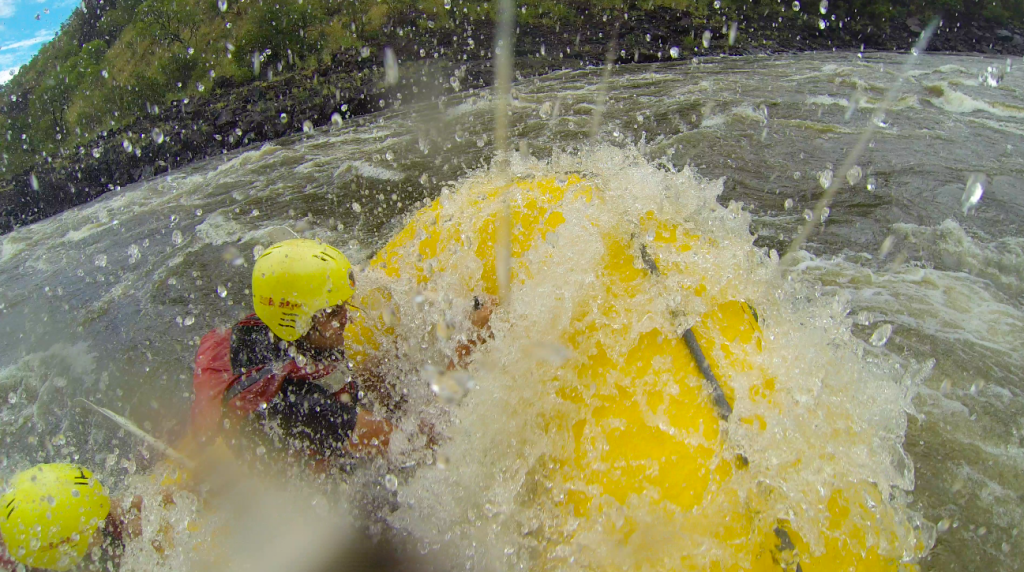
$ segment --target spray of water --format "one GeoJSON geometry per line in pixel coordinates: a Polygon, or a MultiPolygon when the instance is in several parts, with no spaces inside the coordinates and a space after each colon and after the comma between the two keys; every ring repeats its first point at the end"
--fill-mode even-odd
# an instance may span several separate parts
{"type": "Polygon", "coordinates": [[[515,13],[515,5],[514,0],[500,0],[498,6],[497,27],[494,50],[495,88],[495,147],[497,155],[499,161],[507,161],[506,155],[508,151],[508,117],[513,69],[515,13]]]}
{"type": "Polygon", "coordinates": [[[940,20],[935,17],[921,34],[903,66],[896,83],[888,90],[884,99],[875,111],[854,147],[843,162],[838,172],[839,176],[834,177],[815,206],[812,215],[803,226],[788,248],[783,259],[783,264],[790,265],[795,263],[794,254],[799,251],[823,217],[836,194],[865,151],[877,128],[885,125],[885,115],[888,110],[900,96],[905,79],[924,51],[938,26],[940,20]]]}
{"type": "MultiPolygon", "coordinates": [[[[496,96],[495,101],[495,143],[497,168],[502,177],[508,178],[508,154],[509,150],[508,135],[508,120],[514,59],[515,0],[500,0],[498,8],[497,32],[495,41],[494,58],[496,96]]],[[[510,294],[511,221],[507,197],[503,197],[504,207],[497,220],[497,246],[495,252],[499,289],[499,300],[507,304],[510,294]]]]}
{"type": "Polygon", "coordinates": [[[611,74],[617,55],[619,25],[617,22],[605,59],[605,64],[602,73],[602,79],[598,89],[598,97],[589,132],[590,138],[592,143],[596,141],[598,137],[603,119],[604,112],[607,106],[611,74]]]}

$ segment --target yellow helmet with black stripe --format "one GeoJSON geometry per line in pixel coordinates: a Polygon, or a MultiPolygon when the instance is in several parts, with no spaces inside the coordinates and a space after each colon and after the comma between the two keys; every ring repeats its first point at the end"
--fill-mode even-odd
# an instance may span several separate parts
{"type": "Polygon", "coordinates": [[[20,563],[33,567],[61,571],[71,568],[82,559],[98,527],[106,518],[110,510],[110,499],[104,488],[88,469],[74,464],[55,463],[37,465],[14,476],[8,483],[7,491],[0,499],[0,533],[10,555],[20,563]]]}
{"type": "Polygon", "coordinates": [[[286,341],[293,341],[303,336],[310,328],[313,315],[320,311],[346,302],[354,292],[354,275],[350,262],[339,250],[315,240],[305,239],[291,239],[276,244],[266,249],[256,260],[252,280],[253,303],[256,313],[275,335],[286,341]]]}

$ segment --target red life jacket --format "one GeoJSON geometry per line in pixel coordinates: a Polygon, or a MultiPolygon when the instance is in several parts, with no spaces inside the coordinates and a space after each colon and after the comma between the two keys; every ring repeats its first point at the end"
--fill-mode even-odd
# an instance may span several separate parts
{"type": "MultiPolygon", "coordinates": [[[[315,356],[304,366],[299,365],[279,340],[259,318],[253,313],[230,329],[214,329],[201,338],[195,361],[193,382],[194,400],[191,409],[191,426],[196,436],[203,438],[216,431],[226,410],[233,416],[247,416],[275,397],[285,380],[312,381],[325,377],[336,371],[343,354],[325,353],[315,356]]],[[[352,383],[334,394],[339,397],[343,394],[354,394],[352,383]]]]}

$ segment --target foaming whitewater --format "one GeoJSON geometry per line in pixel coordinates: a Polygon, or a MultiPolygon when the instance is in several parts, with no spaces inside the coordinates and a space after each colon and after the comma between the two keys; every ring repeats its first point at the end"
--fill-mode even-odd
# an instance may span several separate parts
{"type": "Polygon", "coordinates": [[[975,570],[1011,559],[1024,513],[1018,492],[1011,483],[1024,467],[1020,356],[1024,354],[1024,313],[1019,305],[1021,263],[1019,238],[991,240],[968,236],[956,222],[946,221],[936,226],[896,225],[893,230],[903,262],[872,261],[870,255],[807,256],[793,269],[795,279],[818,282],[824,291],[839,294],[850,300],[854,331],[863,339],[874,338],[879,329],[889,331],[880,344],[890,355],[933,356],[924,363],[932,371],[919,388],[904,449],[917,461],[918,497],[933,508],[929,517],[937,526],[940,540],[929,557],[936,567],[964,560],[975,570]]]}
{"type": "MultiPolygon", "coordinates": [[[[559,229],[516,259],[510,298],[499,305],[490,322],[494,337],[478,350],[455,397],[439,412],[437,402],[446,380],[436,380],[464,330],[474,284],[483,264],[469,242],[432,260],[440,269],[424,285],[411,276],[394,281],[370,269],[360,284],[390,292],[397,346],[386,360],[414,403],[405,407],[444,429],[442,443],[432,458],[415,449],[390,461],[418,467],[396,482],[396,505],[383,516],[396,529],[407,532],[424,553],[437,553],[456,567],[482,570],[631,568],[704,569],[713,562],[742,565],[743,551],[714,544],[712,537],[694,532],[699,522],[725,523],[736,516],[735,497],[761,505],[748,537],[751,544],[778,519],[783,519],[816,550],[823,550],[821,531],[828,523],[827,501],[836,490],[855,482],[874,483],[886,508],[865,527],[895,527],[897,540],[885,552],[913,562],[933,540],[934,529],[906,507],[906,492],[914,487],[913,465],[902,448],[907,412],[928,368],[896,361],[851,335],[848,302],[782,276],[776,254],[753,247],[749,216],[737,202],[725,208],[716,203],[723,181],[707,181],[688,168],[679,173],[657,168],[632,151],[604,147],[583,155],[558,155],[547,163],[516,155],[511,165],[515,179],[581,176],[596,189],[594,202],[566,203],[559,229]],[[564,339],[581,312],[601,312],[603,286],[599,279],[608,254],[601,237],[614,232],[626,237],[647,232],[640,223],[647,212],[698,236],[709,247],[685,260],[686,272],[662,272],[658,281],[617,311],[640,319],[625,324],[638,337],[649,331],[681,332],[708,308],[707,301],[689,292],[699,283],[722,298],[745,300],[763,317],[764,347],[754,366],[775,382],[770,399],[758,399],[763,379],[750,373],[730,380],[735,412],[720,430],[723,455],[742,454],[749,467],[731,476],[719,490],[697,491],[698,505],[691,512],[664,502],[657,491],[622,502],[598,495],[599,518],[578,518],[564,515],[570,484],[552,474],[551,464],[572,448],[549,423],[566,414],[565,386],[575,386],[587,396],[591,381],[571,374],[576,358],[564,339]],[[457,333],[450,337],[433,336],[437,324],[452,324],[457,333]]],[[[440,198],[444,223],[461,229],[474,228],[496,213],[475,206],[483,189],[502,184],[503,172],[487,170],[453,184],[440,198]]],[[[675,383],[692,382],[653,374],[648,378],[620,380],[639,389],[640,400],[658,403],[675,383]]],[[[653,427],[669,423],[655,407],[645,415],[653,427]]],[[[580,408],[593,416],[602,389],[580,408]]],[[[680,479],[678,487],[700,486],[680,479]]],[[[596,423],[590,416],[572,422],[596,423]]]]}

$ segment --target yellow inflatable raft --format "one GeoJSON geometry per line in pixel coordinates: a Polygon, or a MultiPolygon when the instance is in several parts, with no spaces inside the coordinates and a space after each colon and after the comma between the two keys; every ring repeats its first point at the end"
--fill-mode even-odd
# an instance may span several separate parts
{"type": "MultiPolygon", "coordinates": [[[[745,454],[730,447],[727,432],[733,425],[765,432],[767,423],[758,415],[737,419],[731,408],[740,376],[751,399],[771,409],[775,380],[760,371],[755,356],[762,351],[762,331],[757,310],[740,297],[713,292],[687,267],[694,256],[714,256],[715,243],[649,211],[614,223],[589,222],[603,254],[586,299],[564,299],[567,316],[556,335],[571,356],[545,370],[547,388],[558,404],[549,414],[531,417],[557,450],[531,469],[531,479],[549,485],[524,491],[517,502],[542,507],[551,518],[536,533],[533,569],[577,568],[599,570],[894,571],[912,569],[923,547],[918,536],[872,482],[842,481],[823,493],[821,505],[792,507],[791,514],[818,514],[816,529],[796,529],[779,506],[786,493],[762,477],[755,486],[743,480],[751,469],[745,454]],[[685,296],[704,309],[699,316],[675,315],[670,303],[663,306],[668,315],[651,326],[652,296],[685,296]],[[666,276],[687,276],[678,292],[659,292],[666,276]]],[[[529,288],[534,270],[544,263],[545,248],[569,217],[586,219],[586,208],[603,200],[601,189],[577,175],[561,175],[470,189],[458,202],[444,196],[421,210],[369,263],[371,271],[384,273],[388,282],[427,288],[440,276],[448,289],[458,284],[463,294],[505,295],[500,274],[506,264],[509,290],[529,288]],[[467,250],[475,254],[476,265],[465,265],[467,250]]],[[[354,303],[360,309],[346,333],[349,355],[357,361],[372,357],[394,333],[395,321],[388,288],[359,288],[354,303]]],[[[574,246],[562,245],[560,251],[571,257],[574,246]]]]}

